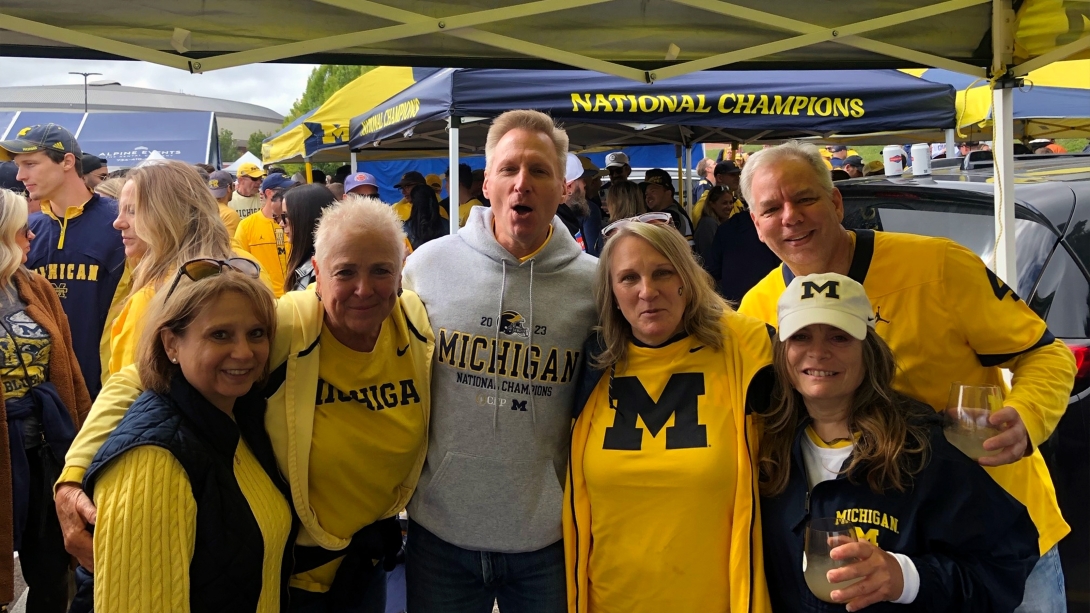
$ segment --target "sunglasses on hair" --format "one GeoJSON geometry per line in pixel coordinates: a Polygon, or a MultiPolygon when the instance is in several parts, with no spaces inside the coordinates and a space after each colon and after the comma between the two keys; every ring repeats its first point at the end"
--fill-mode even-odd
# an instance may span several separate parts
{"type": "Polygon", "coordinates": [[[184,275],[195,282],[220,274],[229,269],[240,273],[255,279],[260,278],[260,265],[250,260],[238,257],[221,260],[210,258],[198,258],[184,263],[179,269],[167,293],[168,298],[172,295],[184,275]]]}
{"type": "Polygon", "coordinates": [[[632,223],[645,223],[654,225],[673,226],[673,220],[670,213],[662,212],[650,212],[636,216],[615,221],[606,226],[601,233],[604,239],[608,240],[613,235],[622,228],[632,223]]]}

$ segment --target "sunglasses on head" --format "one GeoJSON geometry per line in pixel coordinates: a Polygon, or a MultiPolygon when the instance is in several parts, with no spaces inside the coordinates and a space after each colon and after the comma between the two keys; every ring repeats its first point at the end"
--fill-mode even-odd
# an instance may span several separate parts
{"type": "Polygon", "coordinates": [[[655,225],[673,226],[673,221],[671,213],[661,212],[650,212],[636,216],[619,220],[611,223],[604,228],[601,233],[604,239],[608,239],[622,228],[631,223],[645,223],[655,225]]]}
{"type": "Polygon", "coordinates": [[[173,294],[183,276],[187,277],[194,282],[217,275],[228,269],[238,272],[255,279],[260,278],[260,266],[251,260],[236,257],[223,260],[208,258],[202,258],[194,259],[184,263],[179,269],[167,293],[168,298],[173,294]]]}

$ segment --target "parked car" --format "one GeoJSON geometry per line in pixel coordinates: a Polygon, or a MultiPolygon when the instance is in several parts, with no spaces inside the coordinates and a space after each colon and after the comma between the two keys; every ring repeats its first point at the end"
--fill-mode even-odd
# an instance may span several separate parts
{"type": "MultiPolygon", "coordinates": [[[[1061,510],[1072,531],[1060,544],[1070,612],[1090,612],[1090,490],[1090,156],[1020,156],[1015,163],[1015,226],[1018,279],[1016,291],[1046,322],[1051,332],[1072,348],[1079,369],[1066,413],[1049,440],[1041,448],[1052,476],[1061,510]]],[[[870,177],[836,183],[844,198],[846,228],[867,228],[950,238],[974,251],[994,270],[995,235],[992,166],[986,163],[934,168],[931,177],[907,178],[870,177]]]]}

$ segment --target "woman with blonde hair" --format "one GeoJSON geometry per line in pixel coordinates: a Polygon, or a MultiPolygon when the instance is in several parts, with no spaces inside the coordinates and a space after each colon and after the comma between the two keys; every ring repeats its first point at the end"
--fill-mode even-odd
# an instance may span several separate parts
{"type": "Polygon", "coordinates": [[[258,264],[242,258],[198,258],[185,263],[176,273],[172,283],[152,300],[138,348],[138,370],[146,391],[134,402],[98,452],[87,471],[83,485],[98,507],[94,552],[94,610],[100,613],[189,611],[204,610],[279,613],[287,588],[282,561],[292,528],[289,490],[280,476],[269,437],[264,428],[265,400],[253,385],[266,377],[276,323],[273,293],[258,280],[258,264]]]}
{"type": "Polygon", "coordinates": [[[0,382],[3,386],[0,398],[0,484],[0,573],[0,602],[14,601],[13,552],[18,552],[23,576],[30,589],[26,610],[64,612],[67,608],[69,562],[52,497],[52,486],[59,475],[68,447],[91,407],[91,400],[75,356],[69,323],[51,282],[24,267],[33,234],[27,226],[27,200],[11,191],[0,189],[0,382]]]}
{"type": "Polygon", "coordinates": [[[623,180],[610,185],[607,196],[607,206],[611,220],[619,220],[637,216],[647,212],[646,203],[638,185],[634,182],[623,180]]]}
{"type": "MultiPolygon", "coordinates": [[[[113,227],[120,230],[128,264],[132,266],[132,289],[126,303],[112,325],[108,371],[112,375],[134,360],[135,350],[148,306],[157,291],[184,262],[200,257],[223,259],[240,256],[253,260],[248,254],[232,249],[231,239],[219,214],[218,204],[193,166],[177,161],[164,162],[137,168],[128,173],[119,198],[119,211],[113,227]]],[[[269,284],[267,275],[262,274],[262,281],[269,284]]]]}
{"type": "Polygon", "coordinates": [[[115,177],[104,180],[96,186],[95,185],[94,191],[99,194],[112,198],[116,200],[120,197],[120,193],[126,181],[124,178],[119,177],[115,177]]]}
{"type": "Polygon", "coordinates": [[[563,519],[570,613],[689,611],[768,611],[755,491],[755,469],[748,452],[756,440],[749,423],[750,405],[765,405],[771,378],[771,351],[767,328],[755,319],[735,313],[715,292],[713,282],[697,263],[686,240],[664,220],[658,222],[646,215],[608,227],[594,286],[601,327],[586,349],[587,367],[577,400],[563,519]]]}

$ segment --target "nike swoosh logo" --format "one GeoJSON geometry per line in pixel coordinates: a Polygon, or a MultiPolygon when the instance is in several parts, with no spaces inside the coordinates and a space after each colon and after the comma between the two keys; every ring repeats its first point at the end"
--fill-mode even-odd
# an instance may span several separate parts
{"type": "Polygon", "coordinates": [[[398,358],[399,357],[401,357],[405,354],[409,347],[408,343],[404,348],[399,348],[396,350],[398,358]]]}
{"type": "Polygon", "coordinates": [[[700,350],[704,348],[706,346],[696,346],[698,347],[691,348],[689,351],[689,353],[695,353],[700,350]]]}

